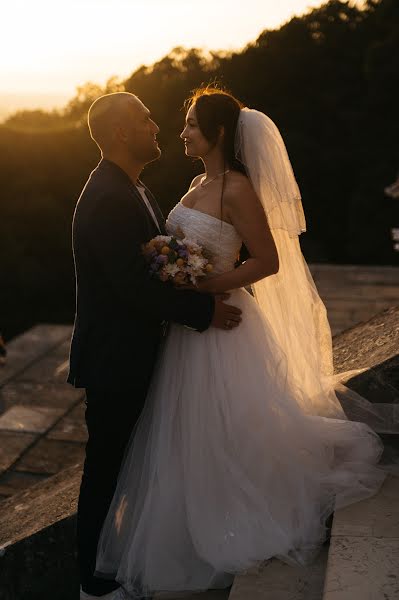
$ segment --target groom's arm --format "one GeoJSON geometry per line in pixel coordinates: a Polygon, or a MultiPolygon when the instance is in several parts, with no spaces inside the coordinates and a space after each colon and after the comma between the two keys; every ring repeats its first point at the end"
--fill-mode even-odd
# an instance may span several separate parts
{"type": "Polygon", "coordinates": [[[90,222],[86,224],[84,236],[91,254],[103,276],[122,303],[138,314],[146,315],[157,319],[174,321],[201,331],[207,329],[212,321],[215,301],[212,295],[199,293],[189,290],[177,290],[172,286],[150,278],[148,265],[142,253],[141,243],[145,242],[142,232],[146,225],[140,212],[136,210],[132,198],[128,195],[102,196],[97,201],[90,222]]]}

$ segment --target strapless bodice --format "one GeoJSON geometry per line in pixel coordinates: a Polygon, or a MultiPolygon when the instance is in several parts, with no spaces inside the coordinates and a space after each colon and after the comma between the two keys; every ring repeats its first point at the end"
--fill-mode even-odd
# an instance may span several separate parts
{"type": "Polygon", "coordinates": [[[172,210],[169,214],[166,223],[166,228],[169,235],[173,235],[180,238],[186,237],[196,242],[210,253],[212,257],[211,261],[214,267],[213,273],[218,274],[226,272],[233,269],[239,252],[241,247],[242,241],[234,226],[208,214],[199,211],[185,206],[180,201],[172,210]]]}

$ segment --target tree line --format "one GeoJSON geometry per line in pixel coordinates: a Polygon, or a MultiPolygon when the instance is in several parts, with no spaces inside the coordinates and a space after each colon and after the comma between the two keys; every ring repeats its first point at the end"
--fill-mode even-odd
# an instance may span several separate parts
{"type": "Polygon", "coordinates": [[[277,124],[284,138],[302,193],[308,229],[301,239],[302,249],[308,262],[392,264],[397,260],[390,237],[390,228],[399,225],[399,205],[384,195],[384,187],[393,182],[399,169],[399,124],[397,107],[399,94],[399,3],[395,0],[367,0],[362,8],[337,0],[331,1],[300,17],[295,17],[278,29],[265,31],[241,51],[204,53],[201,49],[177,47],[153,65],[140,67],[124,80],[113,77],[102,87],[90,82],[78,88],[76,94],[61,111],[18,111],[0,126],[0,183],[1,187],[0,240],[1,260],[0,305],[0,328],[7,339],[37,322],[73,322],[74,282],[70,235],[74,206],[89,173],[99,161],[99,151],[87,134],[86,112],[93,100],[103,93],[124,90],[137,94],[150,109],[160,128],[158,138],[163,152],[160,160],[144,169],[143,179],[156,195],[165,215],[182,196],[193,176],[199,172],[200,164],[186,157],[179,137],[184,121],[183,103],[192,90],[202,84],[217,82],[232,92],[247,106],[266,112],[277,124]]]}

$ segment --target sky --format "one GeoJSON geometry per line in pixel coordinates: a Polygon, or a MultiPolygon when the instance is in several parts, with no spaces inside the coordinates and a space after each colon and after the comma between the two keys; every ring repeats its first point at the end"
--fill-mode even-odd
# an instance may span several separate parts
{"type": "Polygon", "coordinates": [[[302,14],[311,8],[322,4],[322,0],[11,0],[7,0],[0,9],[2,28],[0,39],[0,111],[3,106],[39,105],[44,106],[61,105],[75,94],[76,87],[90,81],[103,85],[110,76],[124,78],[144,63],[149,65],[166,54],[175,46],[198,47],[214,50],[238,50],[257,38],[264,29],[272,29],[287,21],[295,14],[302,14]]]}

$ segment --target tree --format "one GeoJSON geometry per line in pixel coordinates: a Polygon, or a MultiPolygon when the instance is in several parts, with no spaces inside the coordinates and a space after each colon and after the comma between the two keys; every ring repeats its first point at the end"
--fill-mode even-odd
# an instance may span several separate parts
{"type": "Polygon", "coordinates": [[[98,149],[87,134],[86,116],[89,105],[101,94],[122,90],[137,94],[150,109],[160,128],[161,159],[145,168],[143,178],[156,194],[165,213],[178,201],[201,166],[197,161],[186,159],[180,136],[184,120],[184,101],[196,87],[216,80],[229,89],[248,106],[264,111],[275,121],[283,135],[302,193],[308,227],[300,242],[309,261],[391,264],[398,260],[392,249],[389,228],[399,224],[399,205],[385,198],[383,189],[395,179],[399,166],[397,109],[399,58],[399,3],[395,0],[368,0],[362,10],[348,2],[332,0],[300,17],[294,18],[275,31],[267,30],[240,52],[206,53],[199,49],[177,47],[156,63],[136,69],[124,82],[113,76],[104,87],[90,82],[80,87],[65,108],[59,111],[21,111],[10,117],[0,128],[0,185],[2,190],[0,225],[0,253],[2,257],[0,296],[4,333],[6,337],[40,319],[72,321],[74,305],[72,258],[70,248],[70,227],[75,203],[90,171],[100,159],[98,149]]]}

